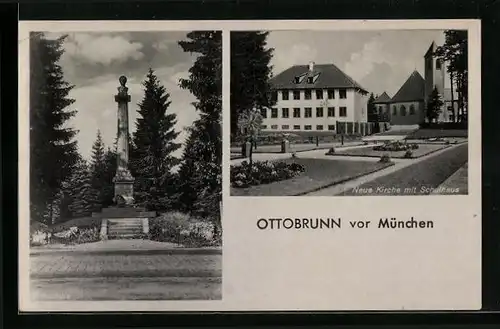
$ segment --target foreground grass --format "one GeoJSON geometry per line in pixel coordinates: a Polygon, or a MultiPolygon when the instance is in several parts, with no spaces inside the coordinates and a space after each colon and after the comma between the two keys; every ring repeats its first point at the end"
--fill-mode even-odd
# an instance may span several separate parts
{"type": "Polygon", "coordinates": [[[231,187],[231,196],[292,196],[304,194],[319,189],[336,184],[364,175],[377,171],[392,165],[391,163],[383,163],[368,161],[349,161],[337,160],[315,159],[302,159],[290,159],[282,160],[288,163],[297,163],[305,167],[305,171],[302,175],[289,179],[277,182],[244,188],[237,188],[231,187]]]}
{"type": "MultiPolygon", "coordinates": [[[[376,157],[378,158],[385,154],[389,154],[393,158],[405,158],[405,153],[408,151],[398,151],[394,152],[384,151],[379,151],[373,150],[373,147],[364,147],[362,148],[351,149],[345,150],[338,150],[334,155],[351,156],[355,156],[376,157]]],[[[419,144],[419,148],[412,150],[412,158],[418,158],[423,156],[450,146],[451,145],[437,144],[419,144]]]]}
{"type": "MultiPolygon", "coordinates": [[[[383,189],[399,189],[407,192],[396,195],[426,195],[432,193],[432,189],[436,188],[441,184],[459,169],[464,166],[468,159],[468,144],[466,143],[444,151],[442,153],[416,163],[390,174],[381,177],[366,183],[358,186],[358,189],[369,190],[372,192],[364,192],[363,195],[387,195],[383,189]]],[[[359,195],[355,190],[348,190],[340,195],[359,195]]],[[[466,194],[467,191],[460,190],[458,194],[466,194]]],[[[395,195],[390,192],[389,195],[395,195]]]]}

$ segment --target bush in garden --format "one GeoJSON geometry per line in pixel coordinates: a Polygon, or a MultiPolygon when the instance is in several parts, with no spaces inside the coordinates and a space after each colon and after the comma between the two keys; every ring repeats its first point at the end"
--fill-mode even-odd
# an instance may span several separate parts
{"type": "Polygon", "coordinates": [[[335,148],[333,147],[329,149],[325,155],[331,155],[335,154],[335,148]]]}
{"type": "Polygon", "coordinates": [[[378,151],[384,151],[393,152],[404,151],[412,149],[418,149],[418,144],[402,142],[400,141],[395,141],[393,142],[388,142],[382,145],[378,145],[373,147],[373,150],[378,151]]]}
{"type": "Polygon", "coordinates": [[[177,243],[187,247],[197,247],[221,245],[221,237],[214,223],[210,221],[197,218],[181,212],[165,213],[149,221],[149,238],[156,241],[177,243]]]}
{"type": "Polygon", "coordinates": [[[407,150],[404,155],[404,158],[411,158],[413,157],[413,153],[412,150],[407,150]]]}
{"type": "Polygon", "coordinates": [[[379,161],[379,162],[384,163],[389,163],[391,162],[391,158],[389,154],[385,154],[383,155],[382,155],[379,161]]]}
{"type": "Polygon", "coordinates": [[[262,161],[254,162],[250,171],[249,164],[245,161],[240,164],[242,165],[231,166],[230,174],[232,186],[237,188],[241,188],[263,184],[265,184],[292,178],[306,171],[302,165],[295,163],[289,163],[282,161],[262,161]]]}

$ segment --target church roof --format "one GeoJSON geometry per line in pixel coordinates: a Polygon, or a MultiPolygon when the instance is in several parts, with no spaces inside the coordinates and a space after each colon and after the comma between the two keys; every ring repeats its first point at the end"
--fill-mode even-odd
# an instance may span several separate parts
{"type": "Polygon", "coordinates": [[[384,92],[374,100],[374,103],[387,103],[391,102],[391,99],[389,95],[385,92],[384,92]]]}
{"type": "Polygon", "coordinates": [[[296,65],[291,67],[280,73],[270,80],[271,86],[275,89],[313,89],[336,88],[352,88],[367,92],[365,88],[360,85],[336,66],[333,64],[315,64],[312,71],[309,70],[309,65],[296,65]],[[295,78],[305,76],[307,78],[302,79],[297,84],[295,78]],[[313,82],[308,81],[307,77],[313,77],[313,82]]]}
{"type": "Polygon", "coordinates": [[[401,87],[397,93],[394,96],[391,101],[393,103],[398,102],[402,102],[419,101],[424,100],[425,90],[425,82],[421,75],[415,70],[401,87]]]}
{"type": "Polygon", "coordinates": [[[434,41],[433,41],[425,54],[424,57],[427,57],[435,51],[435,49],[436,45],[434,41]]]}

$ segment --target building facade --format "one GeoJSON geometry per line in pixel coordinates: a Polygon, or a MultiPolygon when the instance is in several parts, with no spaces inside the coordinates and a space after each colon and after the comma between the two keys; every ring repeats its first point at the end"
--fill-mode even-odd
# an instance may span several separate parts
{"type": "Polygon", "coordinates": [[[299,65],[291,67],[279,74],[270,81],[272,86],[273,94],[276,104],[271,108],[261,110],[263,118],[262,132],[319,132],[324,131],[337,132],[338,122],[367,123],[367,91],[333,64],[323,64],[317,65],[311,63],[307,65],[299,65]]]}

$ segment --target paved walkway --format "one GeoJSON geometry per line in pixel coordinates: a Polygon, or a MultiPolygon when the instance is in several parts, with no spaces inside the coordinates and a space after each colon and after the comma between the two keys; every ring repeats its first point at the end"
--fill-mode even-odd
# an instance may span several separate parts
{"type": "MultiPolygon", "coordinates": [[[[463,148],[467,149],[468,145],[467,143],[463,144],[455,145],[416,159],[392,159],[395,165],[353,180],[314,192],[305,195],[308,196],[325,196],[342,195],[348,191],[350,191],[357,187],[363,186],[365,184],[372,182],[379,178],[386,177],[408,167],[429,159],[440,156],[448,152],[452,152],[458,148],[463,148]]],[[[367,158],[359,157],[352,157],[359,161],[367,158]]],[[[408,168],[409,173],[410,175],[412,169],[408,168]]],[[[348,157],[341,156],[343,159],[348,157]]],[[[378,158],[374,158],[377,162],[378,158]]]]}

